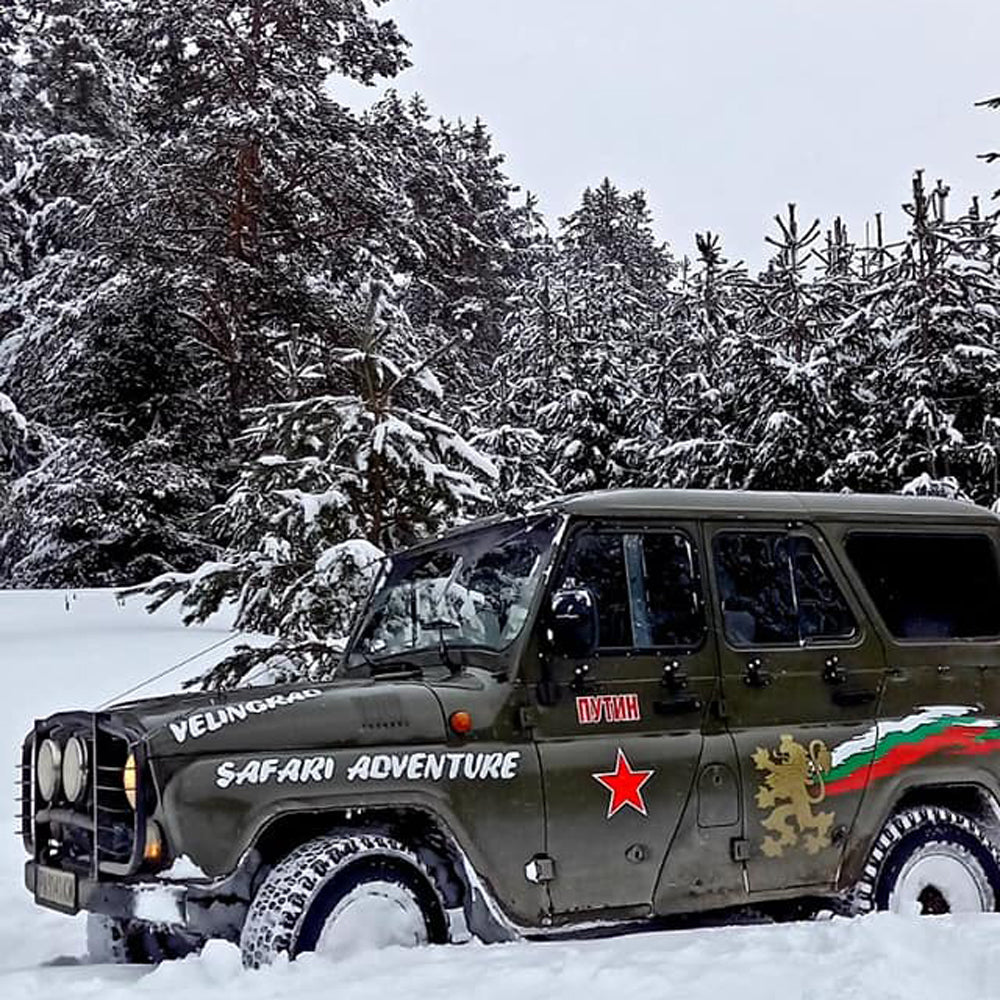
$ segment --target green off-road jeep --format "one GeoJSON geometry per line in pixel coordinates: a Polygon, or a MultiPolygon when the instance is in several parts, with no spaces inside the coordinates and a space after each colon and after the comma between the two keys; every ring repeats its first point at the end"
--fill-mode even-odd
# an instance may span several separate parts
{"type": "Polygon", "coordinates": [[[213,936],[239,941],[248,965],[321,947],[337,954],[354,942],[439,942],[541,935],[745,907],[761,910],[808,899],[834,911],[994,911],[1000,901],[1000,862],[995,838],[1000,804],[1000,518],[972,505],[935,499],[709,492],[621,491],[568,498],[519,519],[480,522],[386,560],[333,683],[181,696],[123,704],[103,713],[62,713],[37,723],[23,747],[22,794],[27,887],[41,904],[70,912],[89,910],[94,948],[137,959],[175,953],[213,936]]]}

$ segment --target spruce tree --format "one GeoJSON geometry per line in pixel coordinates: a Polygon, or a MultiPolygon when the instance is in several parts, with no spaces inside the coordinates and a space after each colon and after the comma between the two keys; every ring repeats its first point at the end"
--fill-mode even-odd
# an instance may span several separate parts
{"type": "Polygon", "coordinates": [[[741,372],[733,359],[745,334],[745,311],[750,281],[742,263],[731,264],[725,256],[719,236],[710,233],[696,234],[697,261],[684,260],[678,291],[664,327],[659,349],[650,353],[643,378],[650,387],[657,417],[650,439],[650,478],[653,485],[666,487],[731,488],[740,481],[734,477],[746,462],[745,444],[733,436],[735,416],[741,401],[741,372]]]}
{"type": "Polygon", "coordinates": [[[579,209],[561,221],[559,237],[541,257],[517,295],[523,306],[507,326],[496,372],[508,391],[502,405],[512,425],[534,429],[544,438],[544,464],[560,491],[571,492],[630,484],[643,475],[638,466],[646,446],[636,447],[649,423],[650,405],[639,372],[671,302],[669,283],[677,268],[667,248],[656,241],[643,192],[624,195],[606,178],[597,190],[585,190],[579,209]]]}
{"type": "Polygon", "coordinates": [[[270,676],[326,676],[333,669],[340,642],[382,553],[414,542],[489,507],[489,491],[498,474],[491,461],[436,415],[443,391],[429,359],[414,354],[408,318],[384,284],[376,281],[355,291],[341,322],[355,332],[353,344],[329,350],[327,371],[312,384],[313,395],[255,408],[244,444],[252,455],[225,504],[212,513],[218,531],[230,545],[223,558],[187,575],[166,574],[144,591],[154,596],[153,609],[180,592],[189,620],[203,620],[228,598],[238,601],[237,626],[280,636],[279,642],[256,654],[245,650],[225,661],[206,680],[211,685],[230,685],[258,665],[273,672],[270,676]]]}

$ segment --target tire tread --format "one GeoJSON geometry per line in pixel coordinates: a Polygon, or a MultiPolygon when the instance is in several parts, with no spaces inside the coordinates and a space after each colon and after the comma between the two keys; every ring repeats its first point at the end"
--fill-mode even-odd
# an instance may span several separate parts
{"type": "MultiPolygon", "coordinates": [[[[900,843],[915,831],[928,826],[950,826],[962,831],[976,841],[992,859],[996,875],[1000,879],[1000,850],[982,825],[968,816],[940,806],[917,806],[895,814],[887,821],[872,847],[860,878],[854,887],[852,895],[852,907],[856,913],[862,914],[875,910],[879,886],[885,866],[900,843]]],[[[996,902],[1000,906],[1000,894],[996,902]]]]}
{"type": "Polygon", "coordinates": [[[392,837],[380,835],[342,835],[330,834],[313,839],[296,848],[272,868],[260,886],[248,910],[240,938],[240,945],[244,964],[252,969],[270,964],[280,956],[295,957],[298,936],[312,904],[325,885],[349,865],[365,857],[389,858],[410,866],[423,875],[430,886],[434,885],[433,878],[416,853],[392,837]]]}

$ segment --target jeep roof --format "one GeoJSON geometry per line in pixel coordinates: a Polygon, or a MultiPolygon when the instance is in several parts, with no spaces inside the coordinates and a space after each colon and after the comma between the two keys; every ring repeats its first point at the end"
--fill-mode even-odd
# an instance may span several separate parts
{"type": "Polygon", "coordinates": [[[586,517],[689,515],[720,517],[736,517],[747,514],[786,517],[820,516],[825,519],[882,519],[893,520],[914,518],[976,522],[997,522],[1000,518],[988,510],[968,502],[935,497],[919,497],[892,495],[803,493],[679,489],[619,489],[572,495],[551,502],[544,507],[586,517]]]}

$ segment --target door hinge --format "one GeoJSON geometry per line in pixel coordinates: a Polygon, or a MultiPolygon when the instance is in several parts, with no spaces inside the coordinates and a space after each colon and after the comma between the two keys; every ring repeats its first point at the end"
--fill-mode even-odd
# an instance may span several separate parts
{"type": "Polygon", "coordinates": [[[731,857],[734,862],[744,862],[750,859],[750,846],[749,841],[745,838],[732,838],[730,843],[731,853],[731,857]]]}
{"type": "Polygon", "coordinates": [[[525,876],[528,881],[534,884],[542,884],[550,882],[555,879],[555,861],[547,855],[535,855],[525,866],[525,876]]]}
{"type": "Polygon", "coordinates": [[[522,706],[518,709],[517,716],[517,722],[519,729],[523,732],[529,732],[535,728],[537,724],[537,714],[534,708],[530,706],[522,706]]]}

